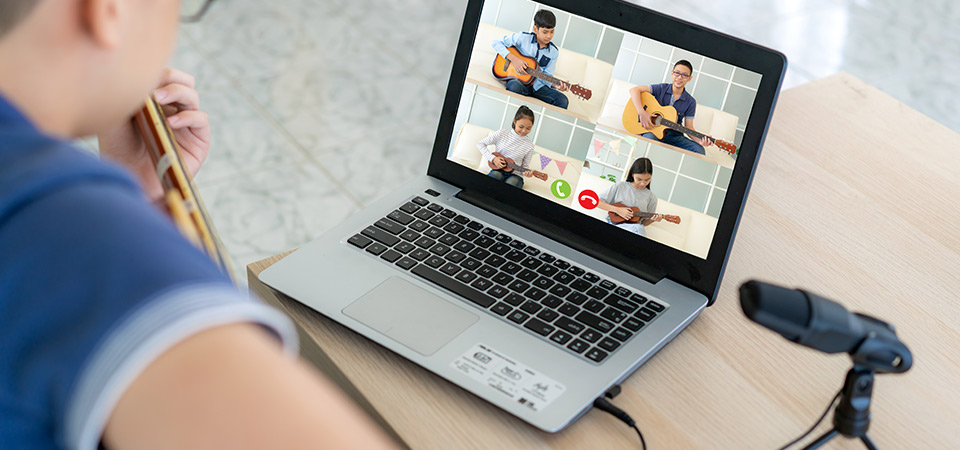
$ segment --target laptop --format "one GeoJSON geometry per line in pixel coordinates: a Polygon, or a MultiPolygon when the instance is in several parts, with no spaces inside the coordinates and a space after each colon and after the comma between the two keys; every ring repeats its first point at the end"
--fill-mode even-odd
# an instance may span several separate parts
{"type": "Polygon", "coordinates": [[[557,432],[587,412],[600,396],[632,374],[714,302],[786,66],[783,54],[651,10],[614,0],[577,1],[571,0],[469,0],[427,173],[403,185],[264,271],[259,278],[267,285],[544,431],[557,432]],[[522,55],[526,70],[499,52],[504,50],[522,55]],[[637,105],[655,119],[644,129],[637,105]]]}

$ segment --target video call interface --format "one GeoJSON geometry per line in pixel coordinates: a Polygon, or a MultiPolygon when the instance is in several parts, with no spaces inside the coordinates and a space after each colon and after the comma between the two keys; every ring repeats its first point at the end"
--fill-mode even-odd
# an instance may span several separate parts
{"type": "Polygon", "coordinates": [[[583,213],[622,230],[706,259],[760,80],[759,74],[551,7],[525,0],[493,0],[485,2],[455,123],[448,159],[512,186],[583,213]]]}

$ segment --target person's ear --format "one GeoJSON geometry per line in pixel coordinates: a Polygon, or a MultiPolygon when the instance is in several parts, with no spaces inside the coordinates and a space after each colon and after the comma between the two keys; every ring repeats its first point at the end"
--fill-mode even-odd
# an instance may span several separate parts
{"type": "Polygon", "coordinates": [[[118,0],[80,0],[80,10],[83,29],[87,32],[92,40],[98,45],[110,49],[118,47],[122,38],[121,11],[125,5],[121,5],[122,1],[118,0]]]}

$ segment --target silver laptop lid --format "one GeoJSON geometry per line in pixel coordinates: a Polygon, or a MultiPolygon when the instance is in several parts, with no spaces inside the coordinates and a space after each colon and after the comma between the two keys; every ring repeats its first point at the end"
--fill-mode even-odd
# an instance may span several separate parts
{"type": "Polygon", "coordinates": [[[634,5],[612,0],[586,2],[566,0],[470,0],[427,174],[463,188],[459,197],[651,282],[667,277],[706,295],[713,304],[786,66],[783,54],[634,5]],[[636,209],[640,224],[614,225],[625,215],[603,209],[618,203],[636,209]],[[493,169],[488,163],[500,164],[493,152],[518,158],[511,166],[520,176],[493,169]],[[648,135],[637,105],[661,118],[648,135]],[[537,71],[515,71],[518,59],[537,71]],[[650,213],[661,213],[664,219],[650,223],[650,213]],[[521,189],[504,181],[524,181],[521,189]]]}

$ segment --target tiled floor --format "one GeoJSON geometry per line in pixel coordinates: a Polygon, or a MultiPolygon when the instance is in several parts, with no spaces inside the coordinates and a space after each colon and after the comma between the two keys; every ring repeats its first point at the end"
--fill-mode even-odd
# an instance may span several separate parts
{"type": "MultiPolygon", "coordinates": [[[[214,142],[209,159],[197,178],[198,186],[242,278],[248,263],[306,243],[355,211],[423,171],[433,139],[464,8],[465,0],[289,0],[281,2],[233,0],[217,2],[201,23],[182,27],[180,45],[170,65],[197,75],[203,109],[209,113],[214,127],[214,142]]],[[[786,89],[844,69],[953,129],[960,131],[960,111],[951,95],[960,91],[957,73],[960,69],[960,4],[952,0],[723,0],[708,2],[690,0],[650,0],[640,4],[783,51],[790,61],[786,89]]]]}

